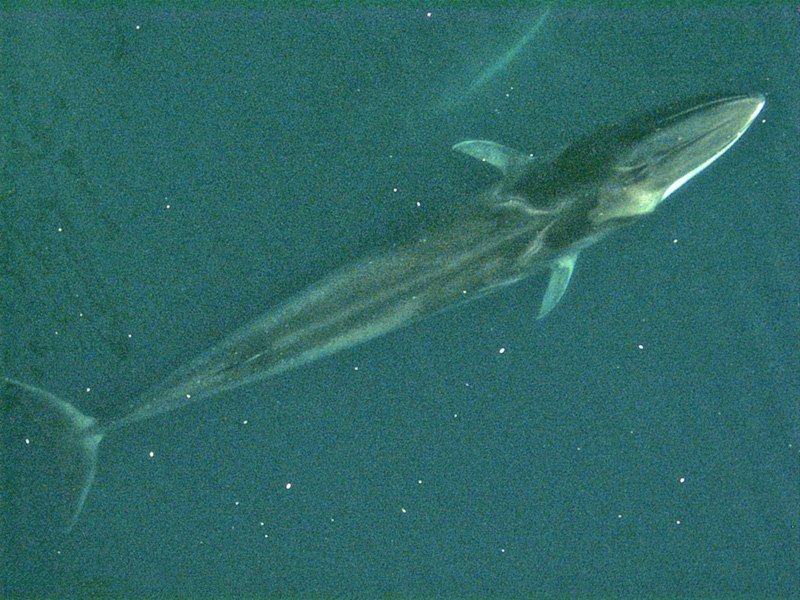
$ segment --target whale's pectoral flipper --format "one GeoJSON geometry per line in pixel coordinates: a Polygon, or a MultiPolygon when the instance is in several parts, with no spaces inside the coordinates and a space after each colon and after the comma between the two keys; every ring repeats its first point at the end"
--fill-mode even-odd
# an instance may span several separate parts
{"type": "Polygon", "coordinates": [[[521,172],[535,159],[530,155],[495,142],[484,140],[467,140],[454,145],[453,149],[496,167],[507,177],[513,177],[521,172]]]}
{"type": "Polygon", "coordinates": [[[69,403],[43,390],[12,379],[0,377],[0,404],[4,414],[19,409],[31,415],[36,433],[26,433],[20,442],[24,444],[48,445],[55,455],[52,465],[63,485],[59,486],[59,506],[66,514],[65,530],[69,532],[75,524],[82,509],[95,476],[98,447],[103,435],[94,418],[85,415],[69,403]]]}
{"type": "Polygon", "coordinates": [[[562,298],[568,286],[578,255],[577,253],[572,253],[561,257],[552,263],[552,270],[550,280],[544,295],[541,307],[537,317],[538,319],[542,319],[549,314],[562,298]]]}

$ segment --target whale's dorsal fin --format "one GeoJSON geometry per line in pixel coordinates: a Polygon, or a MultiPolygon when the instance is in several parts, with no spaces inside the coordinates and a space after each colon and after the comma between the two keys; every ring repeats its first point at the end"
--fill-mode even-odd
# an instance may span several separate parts
{"type": "Polygon", "coordinates": [[[495,142],[484,140],[467,140],[454,145],[453,149],[496,167],[506,176],[514,176],[534,160],[532,156],[495,142]]]}

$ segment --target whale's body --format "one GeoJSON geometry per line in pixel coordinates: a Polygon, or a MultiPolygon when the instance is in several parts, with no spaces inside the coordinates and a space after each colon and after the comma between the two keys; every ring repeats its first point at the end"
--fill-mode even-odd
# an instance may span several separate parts
{"type": "Polygon", "coordinates": [[[474,140],[458,143],[455,149],[498,168],[503,176],[499,183],[478,195],[478,202],[446,227],[419,236],[391,251],[370,257],[338,271],[238,331],[142,395],[128,414],[107,423],[98,423],[66,401],[40,389],[9,378],[0,379],[0,395],[4,402],[21,402],[45,415],[69,479],[70,529],[78,518],[94,477],[99,443],[108,432],[299,366],[369,340],[427,316],[514,283],[544,268],[552,272],[538,315],[543,318],[557,305],[567,288],[579,252],[612,231],[652,212],[664,199],[726,152],[750,126],[766,102],[759,93],[708,100],[678,111],[639,118],[623,126],[604,130],[573,144],[552,163],[543,165],[524,154],[493,142],[474,140]]]}

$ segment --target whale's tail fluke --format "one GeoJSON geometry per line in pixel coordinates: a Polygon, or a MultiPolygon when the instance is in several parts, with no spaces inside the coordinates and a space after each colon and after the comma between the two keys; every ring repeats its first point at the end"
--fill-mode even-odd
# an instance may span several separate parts
{"type": "Polygon", "coordinates": [[[95,476],[97,461],[98,446],[103,437],[103,430],[99,428],[95,419],[82,413],[68,402],[46,391],[12,379],[0,377],[0,404],[4,416],[5,426],[9,425],[14,434],[4,436],[4,442],[15,445],[9,450],[34,452],[47,446],[49,459],[42,462],[45,467],[53,471],[51,480],[60,482],[55,493],[49,485],[46,490],[33,489],[31,493],[34,502],[41,496],[55,495],[59,510],[64,513],[57,518],[67,532],[73,528],[80,514],[95,476]]]}

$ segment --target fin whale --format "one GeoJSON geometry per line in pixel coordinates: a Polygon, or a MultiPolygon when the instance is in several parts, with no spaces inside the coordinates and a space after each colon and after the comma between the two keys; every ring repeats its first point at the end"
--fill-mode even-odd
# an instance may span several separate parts
{"type": "Polygon", "coordinates": [[[540,269],[550,269],[551,275],[537,317],[548,315],[565,295],[579,253],[611,232],[650,213],[670,195],[726,152],[752,124],[766,102],[762,94],[744,94],[697,102],[670,113],[639,118],[629,126],[599,132],[570,146],[551,164],[543,166],[524,153],[491,141],[471,140],[456,144],[455,150],[497,168],[502,178],[497,184],[479,194],[477,203],[449,226],[417,238],[392,251],[366,259],[339,270],[233,334],[168,377],[165,381],[141,395],[128,415],[100,424],[72,404],[46,391],[10,377],[0,377],[1,405],[20,404],[46,424],[47,439],[55,449],[69,491],[61,498],[68,509],[67,530],[73,529],[83,508],[96,473],[98,449],[103,438],[114,430],[302,365],[398,329],[407,324],[520,281],[540,269]]]}

